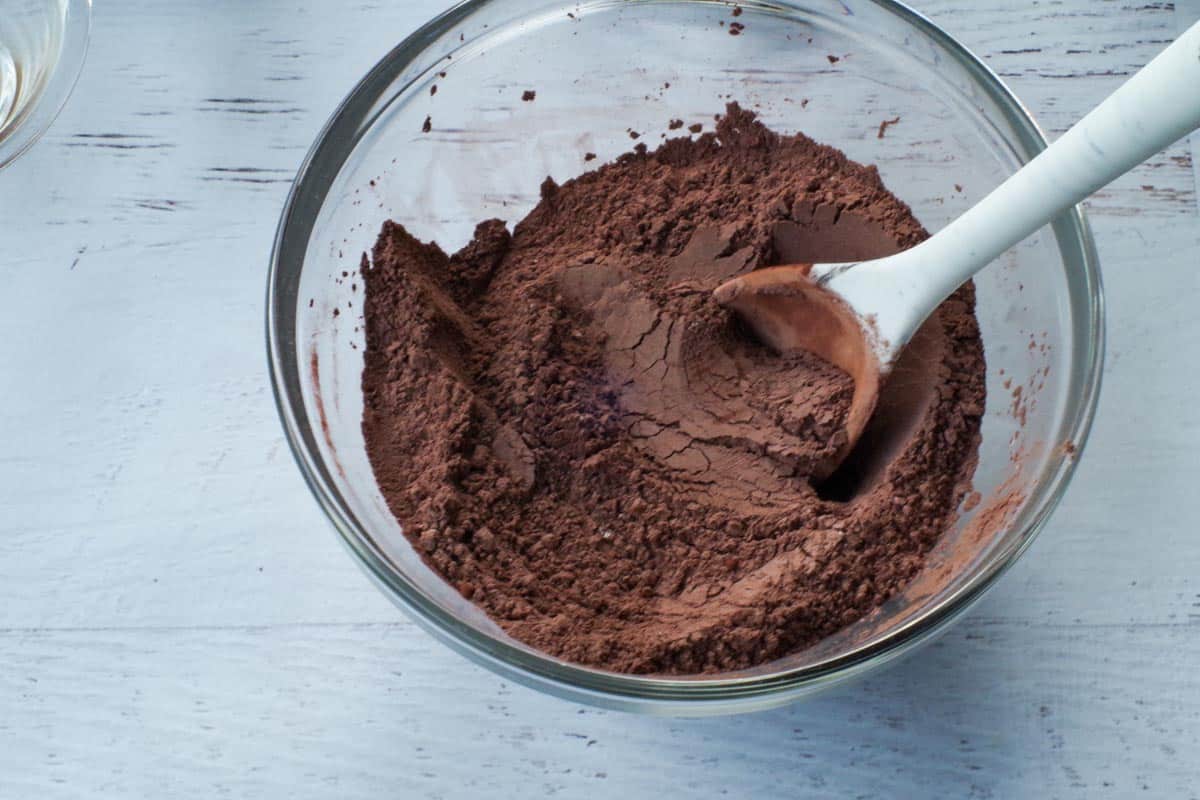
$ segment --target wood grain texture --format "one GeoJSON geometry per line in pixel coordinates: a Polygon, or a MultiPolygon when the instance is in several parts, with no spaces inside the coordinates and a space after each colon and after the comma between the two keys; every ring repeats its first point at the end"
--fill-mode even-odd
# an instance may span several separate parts
{"type": "MultiPolygon", "coordinates": [[[[114,0],[98,5],[91,54],[74,98],[42,143],[0,175],[0,272],[9,298],[0,328],[0,427],[6,441],[0,465],[0,798],[281,796],[318,797],[732,796],[1195,797],[1200,779],[1200,582],[1198,577],[1200,374],[1186,367],[1200,350],[1200,219],[1194,146],[1179,144],[1108,188],[1089,204],[1108,294],[1110,349],[1100,414],[1072,490],[1037,543],[978,608],[940,642],[886,673],[801,706],[747,717],[702,721],[653,720],[583,709],[509,685],[440,647],[391,607],[342,553],[290,460],[270,398],[261,339],[265,268],[278,210],[305,149],[345,91],[388,48],[445,5],[441,0],[381,3],[114,0]]],[[[1197,4],[1014,0],[984,4],[929,0],[918,7],[990,61],[1053,135],[1062,131],[1199,15],[1197,4]]]]}

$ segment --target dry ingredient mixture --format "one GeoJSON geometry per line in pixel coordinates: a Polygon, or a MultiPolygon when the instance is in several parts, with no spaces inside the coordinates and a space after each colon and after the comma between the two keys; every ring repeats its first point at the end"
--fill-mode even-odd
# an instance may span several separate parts
{"type": "Polygon", "coordinates": [[[375,475],[392,511],[429,564],[513,636],[556,657],[612,670],[637,673],[699,673],[745,668],[783,656],[860,619],[909,582],[955,514],[975,466],[984,396],[984,361],[969,284],[945,303],[931,327],[933,362],[924,370],[931,398],[877,482],[848,503],[821,498],[807,476],[838,444],[853,387],[847,375],[805,353],[773,354],[710,297],[713,287],[739,272],[780,263],[851,260],[886,255],[927,236],[908,208],[884,188],[876,171],[806,137],[774,134],[738,105],[730,105],[713,133],[667,141],[651,152],[645,146],[564,184],[544,181],[539,205],[510,232],[500,219],[481,222],[471,242],[453,256],[388,222],[364,266],[366,338],[363,429],[375,475]]]}

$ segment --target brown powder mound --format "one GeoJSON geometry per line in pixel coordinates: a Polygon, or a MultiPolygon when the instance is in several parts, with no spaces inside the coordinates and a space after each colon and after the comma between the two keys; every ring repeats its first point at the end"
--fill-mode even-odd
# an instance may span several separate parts
{"type": "Polygon", "coordinates": [[[803,136],[777,136],[733,104],[711,134],[668,141],[652,153],[644,147],[559,187],[547,178],[539,205],[510,234],[498,219],[479,224],[473,241],[452,257],[387,222],[362,273],[366,284],[365,439],[380,488],[410,539],[433,567],[516,638],[563,659],[630,673],[701,673],[743,668],[786,655],[864,616],[909,581],[952,518],[974,467],[984,395],[984,363],[969,285],[944,304],[930,330],[940,363],[927,366],[932,398],[874,488],[847,504],[822,500],[807,480],[810,469],[837,446],[853,386],[846,375],[807,354],[774,355],[711,299],[711,289],[731,275],[780,262],[853,260],[892,253],[926,236],[906,206],[884,189],[877,172],[803,136]]]}

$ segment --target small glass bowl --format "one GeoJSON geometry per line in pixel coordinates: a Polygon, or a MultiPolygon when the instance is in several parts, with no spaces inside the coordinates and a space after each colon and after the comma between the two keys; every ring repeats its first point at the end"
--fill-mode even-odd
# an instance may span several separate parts
{"type": "Polygon", "coordinates": [[[0,170],[32,146],[50,126],[67,101],[80,75],[87,51],[91,21],[91,0],[0,0],[0,87],[0,170]]]}
{"type": "Polygon", "coordinates": [[[350,93],[320,135],[299,172],[278,228],[269,281],[266,327],[272,380],[286,434],[309,485],[350,550],[383,591],[437,637],[500,674],[545,691],[601,706],[652,713],[712,715],[780,705],[878,667],[928,639],[966,609],[1027,547],[1063,494],[1088,431],[1096,403],[1103,349],[1103,301],[1093,243],[1082,212],[1075,208],[985,269],[976,280],[979,316],[988,363],[988,400],[973,493],[913,584],[864,620],[790,656],[740,672],[697,676],[635,676],[582,667],[538,652],[508,636],[425,565],[387,509],[367,460],[360,427],[362,350],[358,264],[385,219],[399,220],[417,236],[452,252],[467,242],[476,221],[498,216],[514,224],[534,205],[546,174],[561,182],[632,148],[631,130],[652,147],[666,135],[671,119],[710,126],[729,99],[754,109],[775,131],[802,131],[878,168],[888,186],[935,232],[1045,147],[1045,140],[1026,110],[983,63],[928,20],[889,0],[809,0],[729,3],[700,0],[605,0],[575,4],[543,0],[471,0],[432,20],[389,53],[350,93]]]}

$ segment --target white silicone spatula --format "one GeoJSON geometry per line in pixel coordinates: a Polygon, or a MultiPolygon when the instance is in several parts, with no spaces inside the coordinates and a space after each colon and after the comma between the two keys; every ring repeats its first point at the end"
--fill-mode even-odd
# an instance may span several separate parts
{"type": "Polygon", "coordinates": [[[740,314],[767,344],[777,350],[807,349],[848,372],[856,383],[846,426],[849,439],[818,478],[831,474],[860,437],[878,401],[879,391],[905,345],[940,303],[978,271],[1062,212],[1200,125],[1200,23],[1196,24],[1055,142],[958,219],[921,244],[893,256],[855,263],[789,265],[760,270],[732,279],[714,290],[717,301],[740,314]]]}

